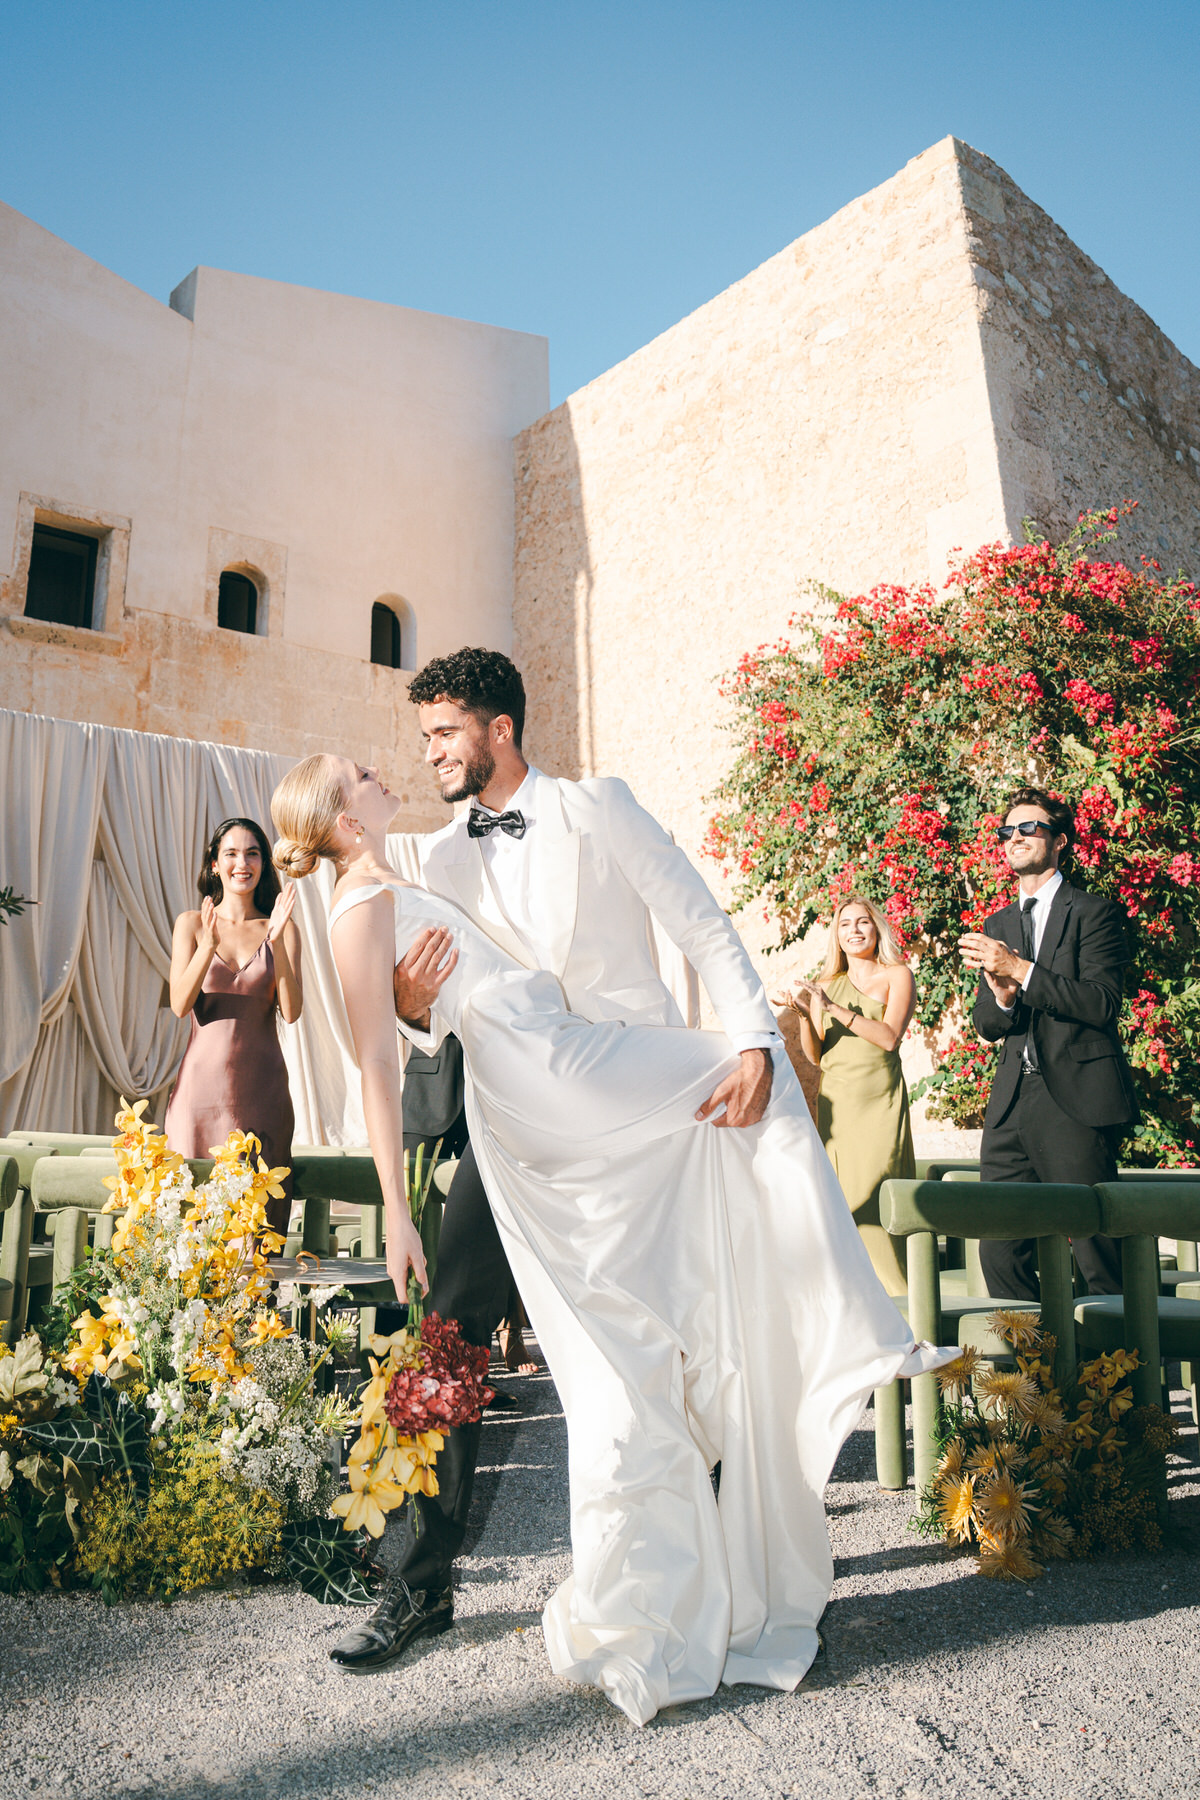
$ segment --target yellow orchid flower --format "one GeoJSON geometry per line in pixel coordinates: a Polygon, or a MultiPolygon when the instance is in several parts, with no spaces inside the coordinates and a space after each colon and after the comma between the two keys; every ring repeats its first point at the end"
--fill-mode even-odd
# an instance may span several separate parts
{"type": "Polygon", "coordinates": [[[364,1392],[361,1410],[361,1420],[364,1428],[372,1424],[383,1412],[384,1401],[390,1380],[390,1371],[378,1363],[373,1356],[369,1360],[372,1371],[372,1379],[364,1392]]]}
{"type": "Polygon", "coordinates": [[[275,1198],[284,1198],[285,1190],[281,1184],[290,1172],[290,1166],[281,1166],[269,1169],[261,1157],[257,1158],[257,1174],[260,1179],[256,1181],[256,1189],[261,1188],[275,1198]]]}
{"type": "Polygon", "coordinates": [[[219,1164],[235,1164],[247,1161],[252,1168],[261,1148],[261,1141],[254,1134],[233,1130],[223,1145],[210,1147],[208,1154],[219,1164]]]}
{"type": "Polygon", "coordinates": [[[250,1343],[256,1347],[272,1339],[283,1339],[290,1336],[290,1326],[276,1315],[267,1314],[258,1316],[251,1327],[250,1336],[250,1343]]]}
{"type": "Polygon", "coordinates": [[[332,1510],[344,1519],[344,1529],[351,1531],[364,1527],[373,1538],[381,1536],[385,1526],[385,1514],[403,1503],[405,1490],[392,1481],[371,1478],[369,1472],[360,1463],[350,1467],[351,1492],[337,1497],[332,1504],[332,1510]]]}

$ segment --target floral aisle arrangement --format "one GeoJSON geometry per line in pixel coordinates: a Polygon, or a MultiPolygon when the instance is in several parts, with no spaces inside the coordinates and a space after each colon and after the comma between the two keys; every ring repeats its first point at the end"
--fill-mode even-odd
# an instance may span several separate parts
{"type": "Polygon", "coordinates": [[[966,1025],[975,983],[956,955],[956,938],[1013,898],[1013,882],[995,838],[996,808],[1009,790],[1030,782],[1067,795],[1077,807],[1076,881],[1115,900],[1124,911],[1135,971],[1120,1023],[1137,1081],[1142,1117],[1123,1154],[1140,1165],[1196,1162],[1194,1063],[1200,1044],[1200,984],[1194,974],[1200,923],[1200,735],[1197,731],[1197,682],[1200,677],[1200,596],[1193,584],[1144,559],[1135,570],[1098,553],[1117,534],[1120,510],[1087,515],[1064,545],[988,546],[960,561],[943,589],[889,585],[849,600],[825,592],[815,620],[798,617],[792,638],[745,655],[723,689],[733,704],[737,759],[720,791],[707,849],[740,878],[738,904],[763,903],[791,944],[855,888],[879,901],[916,968],[919,1022],[944,1051],[932,1079],[932,1115],[966,1127],[981,1123],[995,1055],[966,1025]]]}
{"type": "Polygon", "coordinates": [[[87,1580],[111,1600],[133,1592],[170,1595],[242,1569],[291,1570],[321,1598],[366,1599],[359,1544],[342,1543],[332,1550],[330,1441],[346,1433],[358,1410],[336,1393],[318,1392],[317,1371],[355,1336],[347,1321],[330,1319],[323,1348],[303,1342],[273,1306],[267,1253],[283,1245],[265,1226],[265,1203],[287,1170],[266,1168],[254,1137],[236,1132],[215,1152],[215,1167],[202,1185],[156,1130],[122,1102],[111,1208],[123,1210],[109,1251],[96,1253],[57,1299],[43,1338],[30,1333],[0,1364],[0,1589],[87,1580]]]}
{"type": "MultiPolygon", "coordinates": [[[[477,1422],[494,1393],[486,1384],[488,1349],[464,1342],[457,1321],[425,1314],[420,1289],[410,1275],[407,1327],[391,1335],[371,1337],[370,1379],[363,1393],[359,1435],[349,1453],[349,1491],[335,1498],[332,1509],[348,1531],[364,1530],[373,1538],[383,1534],[386,1513],[400,1506],[408,1494],[436,1495],[438,1487],[434,1463],[445,1442],[444,1433],[453,1426],[477,1422]]],[[[441,1140],[426,1166],[421,1145],[412,1164],[405,1151],[405,1181],[410,1214],[429,1251],[432,1245],[427,1209],[441,1140]]]]}
{"type": "Polygon", "coordinates": [[[1053,1339],[1042,1331],[1036,1314],[1000,1309],[988,1321],[1015,1354],[1015,1371],[981,1366],[978,1352],[970,1348],[937,1375],[944,1402],[939,1430],[939,1464],[913,1524],[920,1532],[973,1548],[983,1575],[1028,1580],[1043,1572],[1046,1560],[1161,1545],[1152,1488],[1178,1435],[1174,1421],[1157,1407],[1134,1408],[1127,1376],[1140,1365],[1136,1352],[1115,1351],[1080,1366],[1074,1392],[1065,1399],[1053,1385],[1053,1339]]]}

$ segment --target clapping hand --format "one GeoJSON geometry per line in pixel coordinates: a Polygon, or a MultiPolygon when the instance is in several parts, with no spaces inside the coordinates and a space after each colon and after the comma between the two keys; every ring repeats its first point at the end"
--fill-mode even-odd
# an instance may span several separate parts
{"type": "Polygon", "coordinates": [[[961,956],[967,967],[982,971],[998,1003],[1006,1008],[1010,1008],[1031,965],[1002,942],[984,933],[972,932],[963,934],[958,941],[961,956]]]}
{"type": "Polygon", "coordinates": [[[199,946],[212,956],[218,952],[219,936],[218,914],[213,899],[207,895],[202,898],[200,912],[200,930],[198,940],[199,946]]]}
{"type": "Polygon", "coordinates": [[[785,995],[780,1003],[790,1006],[803,1017],[812,1018],[814,1007],[828,1010],[831,1004],[823,989],[818,983],[806,979],[800,981],[796,989],[785,995]]]}
{"type": "Polygon", "coordinates": [[[269,920],[267,936],[268,941],[274,944],[280,937],[295,905],[297,888],[295,882],[289,881],[282,886],[281,891],[275,901],[269,920]]]}

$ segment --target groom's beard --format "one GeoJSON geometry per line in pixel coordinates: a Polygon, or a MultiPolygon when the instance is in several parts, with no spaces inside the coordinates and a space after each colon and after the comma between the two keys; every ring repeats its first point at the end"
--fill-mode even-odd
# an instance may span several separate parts
{"type": "Polygon", "coordinates": [[[450,804],[478,796],[488,785],[495,775],[494,757],[485,745],[469,760],[464,759],[461,771],[456,782],[442,788],[442,799],[450,804]]]}

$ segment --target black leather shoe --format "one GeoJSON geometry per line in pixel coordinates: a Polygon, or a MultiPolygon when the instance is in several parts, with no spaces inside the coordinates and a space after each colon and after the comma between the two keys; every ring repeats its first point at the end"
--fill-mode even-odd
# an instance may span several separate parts
{"type": "Polygon", "coordinates": [[[453,1625],[452,1588],[411,1591],[407,1583],[397,1575],[388,1580],[381,1600],[369,1619],[337,1643],[329,1652],[330,1660],[352,1672],[367,1672],[383,1667],[400,1657],[415,1640],[445,1632],[453,1625]]]}
{"type": "Polygon", "coordinates": [[[500,1388],[495,1388],[485,1410],[495,1412],[519,1410],[521,1405],[519,1399],[508,1391],[500,1388]]]}

